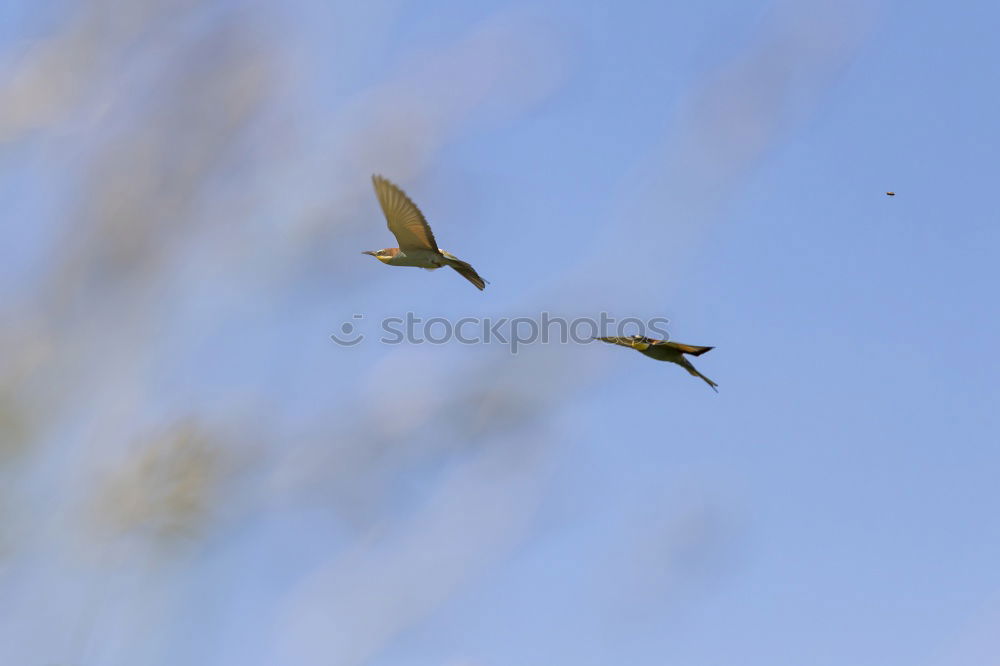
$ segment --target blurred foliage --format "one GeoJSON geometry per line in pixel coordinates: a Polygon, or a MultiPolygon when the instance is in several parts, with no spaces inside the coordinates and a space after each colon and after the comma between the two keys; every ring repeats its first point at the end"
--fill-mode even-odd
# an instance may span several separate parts
{"type": "Polygon", "coordinates": [[[19,403],[19,399],[8,389],[2,389],[0,393],[0,467],[23,453],[27,445],[30,428],[26,410],[19,403]]]}
{"type": "Polygon", "coordinates": [[[196,536],[206,526],[219,502],[228,461],[217,439],[196,422],[186,422],[174,426],[164,432],[139,441],[108,475],[98,484],[94,507],[94,516],[101,528],[114,534],[133,534],[167,542],[180,538],[196,536]]]}

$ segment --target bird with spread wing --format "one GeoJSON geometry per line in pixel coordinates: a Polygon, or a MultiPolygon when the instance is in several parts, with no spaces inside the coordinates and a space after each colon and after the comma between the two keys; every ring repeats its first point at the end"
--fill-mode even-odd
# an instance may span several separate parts
{"type": "Polygon", "coordinates": [[[698,356],[713,349],[709,346],[695,346],[664,340],[658,340],[636,335],[625,337],[600,337],[596,339],[609,343],[632,348],[653,359],[675,363],[687,370],[689,374],[700,378],[718,393],[717,384],[702,374],[685,358],[684,354],[698,356]]]}
{"type": "Polygon", "coordinates": [[[429,225],[420,210],[398,186],[378,174],[372,177],[376,194],[390,230],[397,239],[399,247],[363,252],[374,257],[384,263],[393,266],[410,266],[434,270],[448,265],[482,291],[487,283],[470,264],[439,248],[429,225]]]}

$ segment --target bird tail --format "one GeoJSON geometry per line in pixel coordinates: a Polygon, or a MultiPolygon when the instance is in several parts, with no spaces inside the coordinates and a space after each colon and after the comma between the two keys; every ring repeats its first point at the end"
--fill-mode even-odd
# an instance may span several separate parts
{"type": "Polygon", "coordinates": [[[689,354],[695,356],[699,356],[715,348],[711,346],[702,346],[690,345],[681,343],[671,342],[671,345],[683,353],[689,354]]]}
{"type": "Polygon", "coordinates": [[[480,276],[470,264],[459,259],[453,255],[442,252],[446,259],[449,266],[473,284],[478,290],[483,290],[488,282],[480,276]]]}
{"type": "Polygon", "coordinates": [[[719,385],[708,378],[701,373],[688,361],[682,356],[679,362],[692,376],[698,377],[704,381],[716,392],[718,392],[717,386],[719,385]]]}

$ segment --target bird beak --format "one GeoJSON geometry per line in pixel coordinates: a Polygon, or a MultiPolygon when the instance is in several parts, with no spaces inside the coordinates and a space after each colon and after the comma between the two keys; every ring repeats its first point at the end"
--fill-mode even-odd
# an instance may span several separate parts
{"type": "Polygon", "coordinates": [[[362,254],[367,255],[373,256],[373,257],[377,256],[375,251],[363,251],[362,254]]]}

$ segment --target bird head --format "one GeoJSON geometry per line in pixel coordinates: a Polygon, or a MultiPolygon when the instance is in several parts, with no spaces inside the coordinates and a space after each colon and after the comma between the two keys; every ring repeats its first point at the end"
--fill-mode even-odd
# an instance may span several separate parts
{"type": "Polygon", "coordinates": [[[649,348],[649,340],[639,335],[623,337],[612,336],[610,337],[599,337],[595,339],[605,342],[635,349],[642,351],[649,348]]]}
{"type": "Polygon", "coordinates": [[[387,248],[374,251],[365,251],[361,253],[372,256],[384,263],[388,261],[398,252],[398,248],[387,248]]]}
{"type": "Polygon", "coordinates": [[[644,351],[650,347],[651,341],[650,339],[640,335],[632,335],[627,338],[629,346],[640,351],[644,351]]]}

